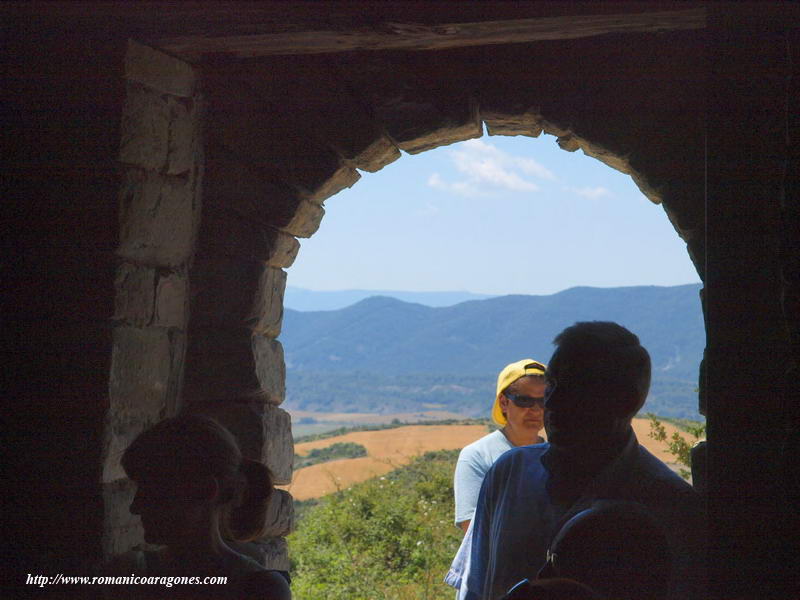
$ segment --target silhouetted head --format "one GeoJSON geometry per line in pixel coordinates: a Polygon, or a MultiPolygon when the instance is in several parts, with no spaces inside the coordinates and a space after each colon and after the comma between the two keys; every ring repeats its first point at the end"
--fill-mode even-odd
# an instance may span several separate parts
{"type": "Polygon", "coordinates": [[[585,584],[605,597],[621,600],[648,599],[657,600],[666,597],[671,570],[671,558],[668,544],[664,531],[649,511],[640,504],[625,502],[599,501],[591,508],[575,515],[560,530],[551,544],[547,561],[539,573],[539,578],[570,578],[585,584]]]}
{"type": "Polygon", "coordinates": [[[130,511],[141,516],[147,542],[166,545],[178,544],[192,538],[197,528],[211,522],[217,523],[223,537],[241,540],[253,539],[263,530],[267,503],[273,488],[269,471],[263,464],[243,458],[233,435],[214,420],[200,416],[182,416],[162,421],[138,436],[123,454],[122,464],[127,474],[138,486],[130,511]]]}
{"type": "Polygon", "coordinates": [[[549,442],[558,447],[587,447],[593,444],[601,444],[610,433],[627,431],[632,418],[644,404],[650,385],[650,356],[640,344],[637,336],[615,322],[579,322],[561,332],[554,340],[556,349],[547,368],[545,402],[545,426],[549,442]]]}

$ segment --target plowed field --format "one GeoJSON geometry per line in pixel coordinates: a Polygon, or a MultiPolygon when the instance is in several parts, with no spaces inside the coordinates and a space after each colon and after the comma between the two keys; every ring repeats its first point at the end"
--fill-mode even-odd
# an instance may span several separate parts
{"type": "MultiPolygon", "coordinates": [[[[295,498],[302,500],[320,497],[373,477],[381,475],[409,462],[414,457],[433,450],[459,449],[485,435],[488,429],[481,425],[410,425],[387,430],[354,432],[339,436],[295,445],[295,452],[302,456],[314,449],[326,447],[337,442],[354,442],[362,445],[366,448],[368,456],[350,459],[340,459],[311,466],[295,471],[291,485],[281,487],[290,491],[295,498]]],[[[633,426],[639,442],[657,457],[669,463],[672,457],[666,450],[666,443],[653,441],[647,434],[651,431],[647,419],[634,419],[633,426]]],[[[678,429],[667,423],[663,423],[669,438],[678,429]]]]}

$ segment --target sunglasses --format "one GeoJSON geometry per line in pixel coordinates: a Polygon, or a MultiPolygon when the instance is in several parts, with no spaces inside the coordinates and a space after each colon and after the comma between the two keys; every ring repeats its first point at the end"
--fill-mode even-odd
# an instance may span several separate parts
{"type": "Polygon", "coordinates": [[[544,397],[533,397],[525,395],[504,392],[503,395],[514,403],[518,408],[529,408],[535,406],[544,407],[544,397]]]}

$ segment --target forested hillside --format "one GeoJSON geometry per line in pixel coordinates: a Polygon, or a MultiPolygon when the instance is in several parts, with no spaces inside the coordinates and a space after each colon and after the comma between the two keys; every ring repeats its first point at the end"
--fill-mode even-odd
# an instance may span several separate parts
{"type": "Polygon", "coordinates": [[[286,311],[281,339],[285,349],[287,369],[287,407],[334,412],[395,412],[441,408],[467,415],[483,415],[488,398],[493,396],[496,373],[507,363],[526,356],[546,361],[552,352],[552,338],[565,327],[580,320],[611,320],[621,323],[637,334],[650,352],[653,363],[653,385],[646,409],[664,416],[697,418],[695,391],[705,338],[699,296],[700,284],[669,287],[575,288],[547,296],[506,296],[465,302],[454,306],[435,308],[384,297],[370,298],[341,310],[313,312],[286,311]]]}

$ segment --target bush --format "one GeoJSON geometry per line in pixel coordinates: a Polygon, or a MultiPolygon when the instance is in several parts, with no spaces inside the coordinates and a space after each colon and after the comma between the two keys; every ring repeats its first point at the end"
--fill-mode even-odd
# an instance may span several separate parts
{"type": "Polygon", "coordinates": [[[453,497],[452,478],[458,451],[440,451],[424,454],[405,467],[326,497],[305,512],[296,532],[290,536],[289,544],[293,575],[293,590],[296,597],[311,600],[371,600],[452,599],[454,590],[442,582],[461,541],[461,533],[453,524],[453,497]]]}
{"type": "Polygon", "coordinates": [[[691,476],[691,450],[694,444],[705,438],[706,424],[682,419],[677,425],[689,433],[693,440],[689,442],[677,432],[673,432],[672,438],[668,438],[665,428],[657,416],[648,412],[647,417],[650,421],[650,431],[647,435],[656,441],[667,442],[669,451],[673,456],[679,467],[680,474],[685,480],[689,480],[691,476]]]}
{"type": "Polygon", "coordinates": [[[366,449],[363,445],[352,442],[338,442],[326,447],[312,450],[305,456],[294,455],[294,469],[296,470],[316,464],[338,459],[363,457],[367,455],[366,449]]]}

